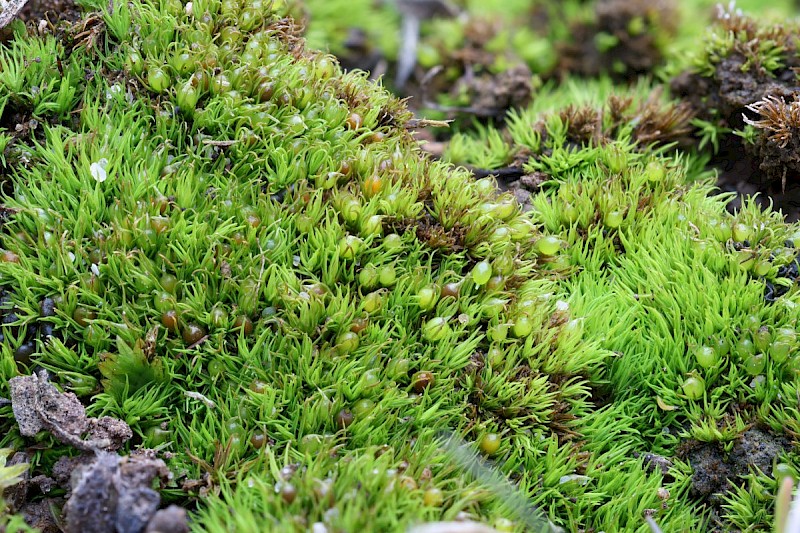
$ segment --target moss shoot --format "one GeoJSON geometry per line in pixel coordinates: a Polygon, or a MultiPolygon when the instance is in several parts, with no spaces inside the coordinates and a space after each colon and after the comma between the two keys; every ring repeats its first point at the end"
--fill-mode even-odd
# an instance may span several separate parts
{"type": "MultiPolygon", "coordinates": [[[[134,432],[122,453],[156,455],[170,471],[157,485],[162,504],[186,508],[193,531],[400,531],[426,522],[469,518],[505,531],[525,531],[538,514],[567,531],[647,531],[650,518],[665,531],[771,529],[779,484],[800,470],[795,441],[800,432],[800,354],[798,350],[800,226],[749,198],[734,213],[726,209],[731,194],[719,194],[699,126],[713,136],[738,126],[720,123],[694,102],[677,100],[650,77],[622,86],[613,80],[679,63],[666,41],[679,28],[659,15],[679,16],[667,5],[648,11],[644,2],[565,2],[561,7],[588,32],[605,32],[589,41],[604,58],[635,56],[640,44],[652,52],[645,66],[623,61],[555,80],[560,35],[538,34],[522,52],[531,101],[491,120],[462,122],[438,160],[422,150],[413,130],[420,124],[403,102],[359,70],[344,71],[335,57],[306,45],[300,4],[229,0],[89,1],[79,22],[28,28],[18,21],[0,48],[0,136],[2,188],[0,223],[0,397],[11,397],[10,379],[45,370],[58,391],[75,394],[90,417],[114,417],[134,432]],[[442,436],[456,435],[484,466],[473,469],[442,436]],[[509,189],[504,171],[519,178],[509,189]]],[[[0,529],[19,530],[31,504],[65,509],[65,527],[77,530],[78,505],[57,475],[79,452],[50,430],[23,437],[11,405],[0,403],[0,446],[24,453],[28,474],[56,477],[55,488],[1,501],[0,529]]],[[[731,54],[751,60],[742,75],[768,77],[787,68],[788,35],[736,19],[743,32],[715,33],[690,79],[711,75],[731,54]],[[774,37],[769,46],[741,49],[746,33],[774,37]]],[[[797,114],[796,103],[760,95],[740,106],[754,114],[740,125],[759,147],[797,143],[794,122],[779,131],[773,113],[797,114]]],[[[344,25],[326,16],[324,2],[308,2],[308,36],[315,45],[340,42],[344,25]]],[[[495,50],[482,72],[492,76],[510,66],[505,39],[490,31],[484,43],[442,43],[438,51],[474,46],[495,50]]],[[[7,466],[1,449],[0,487],[18,485],[19,466],[7,466]]],[[[356,1],[352,12],[395,23],[356,1]]],[[[464,18],[429,22],[464,29],[464,18]]],[[[461,106],[465,91],[438,101],[461,106]]],[[[424,39],[419,64],[433,60],[424,39]]],[[[463,61],[445,74],[458,77],[463,61]]]]}

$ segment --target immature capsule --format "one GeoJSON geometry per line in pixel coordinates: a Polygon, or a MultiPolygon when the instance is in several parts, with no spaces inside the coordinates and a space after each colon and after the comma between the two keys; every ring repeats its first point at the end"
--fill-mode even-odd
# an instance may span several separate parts
{"type": "Polygon", "coordinates": [[[690,376],[683,382],[682,388],[684,393],[688,399],[695,400],[702,398],[705,391],[705,382],[698,376],[690,376]]]}
{"type": "Polygon", "coordinates": [[[148,86],[155,92],[160,93],[166,91],[171,85],[171,80],[169,75],[164,68],[153,65],[148,70],[148,86]]]}
{"type": "Polygon", "coordinates": [[[754,376],[762,373],[765,368],[766,364],[766,356],[760,353],[749,356],[745,359],[744,364],[744,369],[749,375],[754,376]]]}
{"type": "Polygon", "coordinates": [[[84,327],[88,325],[92,320],[96,318],[96,313],[83,307],[79,307],[74,310],[73,314],[73,318],[79,325],[84,327]]]}
{"type": "Polygon", "coordinates": [[[131,51],[128,55],[126,59],[126,69],[134,75],[138,76],[142,74],[144,70],[144,62],[142,58],[141,54],[135,51],[131,51]]]}
{"type": "Polygon", "coordinates": [[[425,491],[423,495],[423,502],[425,506],[434,507],[438,507],[442,505],[444,499],[443,494],[441,490],[437,488],[430,488],[425,491]]]}
{"type": "Polygon", "coordinates": [[[761,326],[757,331],[753,333],[753,340],[754,344],[758,350],[763,352],[767,350],[772,341],[772,336],[770,331],[767,326],[761,326]]]}
{"type": "Polygon", "coordinates": [[[451,331],[447,318],[443,317],[434,317],[427,322],[423,327],[423,335],[425,339],[431,342],[435,342],[443,339],[448,336],[451,331]]]}
{"type": "Polygon", "coordinates": [[[352,235],[348,235],[340,241],[339,250],[340,255],[345,259],[353,259],[361,250],[363,242],[360,238],[352,235]]]}
{"type": "Polygon", "coordinates": [[[181,85],[177,92],[176,99],[177,103],[181,110],[188,112],[194,111],[200,98],[200,89],[189,80],[181,85]]]}
{"type": "Polygon", "coordinates": [[[184,76],[190,73],[193,66],[192,56],[188,51],[184,50],[182,51],[177,51],[173,56],[170,62],[172,66],[179,75],[184,76]]]}
{"type": "Polygon", "coordinates": [[[751,233],[751,229],[746,225],[742,223],[736,223],[732,229],[732,233],[734,241],[741,242],[745,241],[750,239],[751,233]]]}
{"type": "Polygon", "coordinates": [[[379,279],[379,273],[377,267],[371,264],[366,264],[358,274],[358,278],[359,284],[366,288],[370,289],[378,285],[379,279]]]}
{"type": "Polygon", "coordinates": [[[605,214],[604,220],[604,224],[608,227],[614,229],[619,228],[624,220],[624,216],[621,210],[613,210],[605,214]]]}
{"type": "Polygon", "coordinates": [[[501,436],[495,433],[489,433],[484,435],[480,441],[479,445],[481,450],[487,455],[493,455],[499,450],[501,442],[501,436]]]}
{"type": "Polygon", "coordinates": [[[558,237],[552,236],[546,236],[536,241],[536,248],[542,255],[549,256],[555,255],[560,249],[561,245],[561,241],[558,237]]]}
{"type": "Polygon", "coordinates": [[[351,331],[345,331],[337,337],[336,351],[341,355],[345,355],[351,353],[357,349],[359,345],[359,338],[357,334],[351,331]]]}
{"type": "Polygon", "coordinates": [[[383,216],[379,215],[372,215],[365,220],[361,225],[361,232],[363,236],[367,236],[380,235],[382,232],[382,222],[383,216]]]}
{"type": "Polygon", "coordinates": [[[396,280],[396,272],[395,268],[391,265],[384,265],[378,270],[379,280],[380,284],[385,287],[389,287],[395,284],[396,280]]]}
{"type": "Polygon", "coordinates": [[[663,181],[666,175],[666,170],[664,166],[660,163],[655,161],[650,161],[647,165],[645,169],[645,176],[647,180],[652,183],[657,183],[663,181]]]}
{"type": "Polygon", "coordinates": [[[713,367],[717,362],[717,354],[715,350],[711,347],[707,346],[699,346],[695,351],[695,356],[697,361],[700,366],[707,369],[713,367]]]}
{"type": "Polygon", "coordinates": [[[795,347],[796,339],[796,333],[794,329],[790,328],[780,328],[776,333],[775,339],[770,346],[770,350],[769,352],[772,359],[778,363],[781,363],[787,360],[789,355],[795,347]]]}
{"type": "Polygon", "coordinates": [[[417,305],[423,310],[430,310],[436,305],[438,297],[436,288],[433,284],[428,286],[424,287],[417,293],[417,305]]]}
{"type": "Polygon", "coordinates": [[[488,261],[481,261],[474,266],[471,274],[474,282],[476,286],[481,286],[486,284],[490,280],[492,273],[492,267],[488,261]]]}
{"type": "Polygon", "coordinates": [[[514,336],[518,338],[522,338],[526,337],[532,333],[534,325],[532,320],[528,316],[524,314],[515,319],[513,324],[512,329],[514,336]]]}

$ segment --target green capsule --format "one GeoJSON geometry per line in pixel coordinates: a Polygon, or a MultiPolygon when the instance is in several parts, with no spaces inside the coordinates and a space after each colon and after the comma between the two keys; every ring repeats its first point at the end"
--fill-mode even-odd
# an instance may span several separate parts
{"type": "Polygon", "coordinates": [[[436,317],[429,320],[423,327],[423,335],[425,339],[431,342],[435,342],[443,339],[449,335],[451,331],[447,318],[443,317],[436,317]]]}
{"type": "Polygon", "coordinates": [[[492,268],[489,262],[484,260],[476,264],[473,268],[471,274],[475,285],[480,286],[484,285],[488,282],[492,275],[492,268]]]}
{"type": "Polygon", "coordinates": [[[645,168],[645,176],[647,180],[652,183],[658,183],[664,180],[666,176],[666,169],[662,163],[655,161],[650,161],[645,168]]]}
{"type": "Polygon", "coordinates": [[[704,368],[708,369],[716,365],[718,361],[717,353],[712,347],[706,346],[699,346],[695,351],[695,357],[699,365],[704,368]]]}
{"type": "Polygon", "coordinates": [[[386,249],[388,251],[393,253],[398,252],[403,249],[403,244],[402,237],[396,233],[392,233],[385,236],[383,240],[383,245],[386,249]]]}
{"type": "Polygon", "coordinates": [[[624,220],[624,215],[622,211],[618,210],[612,210],[605,214],[604,219],[604,223],[606,227],[613,229],[619,228],[624,220]]]}
{"type": "Polygon", "coordinates": [[[767,326],[763,326],[753,333],[753,341],[755,346],[758,351],[763,352],[767,351],[769,347],[772,342],[772,334],[767,326]]]}
{"type": "Polygon", "coordinates": [[[342,258],[347,259],[354,259],[361,251],[363,244],[362,239],[353,235],[348,235],[341,240],[339,244],[339,253],[342,258]]]}
{"type": "Polygon", "coordinates": [[[760,352],[759,354],[755,354],[748,357],[744,360],[744,368],[747,373],[752,376],[760,374],[764,371],[766,364],[766,356],[760,352]]]}
{"type": "Polygon", "coordinates": [[[384,265],[379,269],[378,273],[379,279],[379,283],[384,287],[389,287],[395,284],[397,278],[396,273],[394,266],[390,265],[384,265]]]}
{"type": "Polygon", "coordinates": [[[548,256],[552,256],[556,254],[560,250],[561,246],[561,241],[558,237],[552,236],[545,236],[538,240],[535,245],[537,250],[543,255],[548,256]]]}
{"type": "Polygon", "coordinates": [[[690,376],[682,383],[682,389],[687,398],[691,400],[697,400],[703,397],[705,390],[705,384],[702,378],[698,376],[690,376]]]}
{"type": "Polygon", "coordinates": [[[787,360],[794,347],[794,343],[785,341],[785,340],[776,339],[770,346],[769,355],[776,363],[782,363],[787,360]]]}
{"type": "Polygon", "coordinates": [[[393,379],[399,379],[407,377],[410,367],[410,363],[409,359],[403,358],[394,358],[389,361],[387,368],[387,375],[393,379]]]}
{"type": "Polygon", "coordinates": [[[372,215],[365,220],[361,225],[361,233],[364,237],[380,235],[382,232],[382,224],[383,216],[379,215],[372,215]]]}
{"type": "Polygon", "coordinates": [[[182,84],[179,88],[176,95],[176,102],[179,108],[183,111],[189,113],[195,110],[200,98],[200,90],[191,80],[182,84]]]}
{"type": "Polygon", "coordinates": [[[353,407],[352,412],[357,420],[358,419],[362,418],[371,412],[376,406],[375,402],[369,399],[360,399],[353,407]]]}
{"type": "Polygon", "coordinates": [[[732,234],[734,241],[741,242],[746,240],[750,240],[751,234],[751,228],[746,225],[742,223],[735,223],[732,229],[732,234]]]}
{"type": "Polygon", "coordinates": [[[166,70],[158,66],[153,65],[148,70],[147,79],[150,89],[158,93],[164,93],[171,85],[171,80],[169,75],[166,70]]]}
{"type": "Polygon", "coordinates": [[[767,275],[772,267],[771,262],[767,260],[759,260],[755,262],[753,267],[753,271],[756,276],[763,276],[767,275]]]}
{"type": "Polygon", "coordinates": [[[193,56],[187,51],[183,50],[184,51],[177,51],[173,56],[170,62],[170,64],[175,71],[181,76],[186,76],[191,72],[194,66],[193,56]]]}
{"type": "Polygon", "coordinates": [[[514,322],[512,327],[512,331],[515,337],[519,338],[523,338],[528,336],[532,333],[534,325],[532,319],[524,314],[517,318],[514,322]]]}
{"type": "Polygon", "coordinates": [[[368,313],[374,313],[380,310],[383,303],[383,299],[381,291],[375,291],[366,295],[362,301],[362,308],[368,313]]]}
{"type": "Polygon", "coordinates": [[[735,353],[742,359],[744,359],[751,355],[755,354],[756,348],[754,344],[750,339],[746,338],[742,338],[735,344],[734,349],[735,353]]]}
{"type": "Polygon", "coordinates": [[[336,340],[336,350],[339,355],[346,355],[356,350],[359,345],[359,338],[357,334],[351,331],[347,331],[339,335],[336,340]]]}
{"type": "Polygon", "coordinates": [[[432,309],[436,305],[438,298],[438,292],[435,285],[429,285],[422,288],[417,294],[417,304],[421,309],[426,311],[432,309]]]}
{"type": "Polygon", "coordinates": [[[140,53],[136,51],[131,51],[126,58],[126,68],[129,72],[135,76],[139,76],[143,73],[144,69],[144,61],[140,53]]]}
{"type": "Polygon", "coordinates": [[[481,315],[486,318],[495,318],[499,316],[505,308],[507,302],[505,299],[494,297],[490,297],[481,304],[481,315]]]}

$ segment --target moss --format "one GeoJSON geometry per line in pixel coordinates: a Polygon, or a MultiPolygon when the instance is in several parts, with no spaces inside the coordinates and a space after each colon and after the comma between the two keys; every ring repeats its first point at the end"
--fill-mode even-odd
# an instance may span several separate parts
{"type": "MultiPolygon", "coordinates": [[[[453,139],[442,161],[420,151],[405,104],[357,71],[344,73],[335,59],[306,46],[292,6],[197,0],[189,7],[179,2],[98,3],[72,30],[17,35],[0,49],[4,169],[3,223],[0,229],[0,281],[3,287],[0,395],[8,396],[8,380],[42,367],[52,372],[55,385],[80,397],[89,416],[122,418],[135,432],[128,449],[156,448],[174,475],[158,488],[164,501],[192,509],[192,528],[205,532],[254,527],[295,531],[321,523],[334,530],[399,530],[426,521],[469,516],[522,531],[537,512],[567,530],[645,531],[650,516],[666,531],[770,526],[775,481],[766,465],[774,458],[798,467],[792,443],[798,433],[796,329],[799,315],[795,247],[800,228],[750,201],[732,215],[705,165],[708,158],[682,146],[691,112],[647,80],[623,89],[606,77],[536,87],[531,105],[511,112],[503,126],[482,125],[453,139]],[[698,489],[697,465],[688,443],[719,455],[736,453],[736,470],[708,491],[698,489]],[[490,176],[479,180],[455,162],[490,171],[505,167],[540,178],[523,207],[490,176]],[[442,443],[442,433],[459,435],[472,450],[489,434],[500,436],[488,467],[472,468],[456,448],[442,443]],[[741,439],[777,443],[769,459],[747,460],[741,439]],[[697,360],[700,347],[712,348],[712,362],[697,360]],[[703,384],[699,393],[683,386],[690,377],[703,384]]],[[[33,473],[51,475],[59,458],[74,453],[46,433],[22,438],[9,406],[0,407],[1,445],[31,449],[33,473]]]]}
{"type": "Polygon", "coordinates": [[[696,124],[702,148],[707,144],[717,151],[722,144],[723,154],[743,149],[751,160],[749,178],[766,191],[775,190],[776,183],[784,190],[787,183],[796,181],[797,168],[789,144],[792,139],[793,117],[792,93],[796,84],[796,28],[791,22],[771,23],[758,20],[732,7],[728,10],[718,9],[716,25],[707,32],[704,49],[695,57],[693,66],[673,80],[671,85],[676,94],[690,102],[698,116],[696,124]]]}

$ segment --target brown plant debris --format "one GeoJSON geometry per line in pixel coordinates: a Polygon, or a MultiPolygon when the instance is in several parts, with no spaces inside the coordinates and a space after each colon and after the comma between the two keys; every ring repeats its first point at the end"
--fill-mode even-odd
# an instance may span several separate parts
{"type": "MultiPolygon", "coordinates": [[[[746,139],[728,133],[719,140],[719,149],[713,163],[721,170],[719,180],[723,190],[734,190],[744,195],[759,192],[775,196],[773,207],[783,210],[791,221],[797,218],[798,180],[800,176],[800,161],[797,156],[797,141],[792,139],[799,116],[795,96],[800,88],[797,75],[800,59],[796,54],[798,26],[790,22],[768,25],[735,10],[720,8],[717,14],[716,26],[730,37],[730,45],[708,54],[703,67],[684,72],[671,81],[672,94],[685,99],[699,118],[719,128],[742,130],[748,125],[756,129],[756,135],[746,139]]],[[[770,198],[762,195],[757,201],[769,205],[770,198]]]]}
{"type": "Polygon", "coordinates": [[[95,418],[86,416],[84,407],[73,393],[61,393],[50,383],[46,372],[42,371],[37,375],[15,377],[9,380],[13,413],[23,436],[33,437],[42,430],[50,431],[57,439],[64,443],[84,451],[105,450],[117,450],[132,437],[132,431],[125,422],[109,417],[95,418]],[[84,441],[83,435],[89,436],[84,441]]]}

